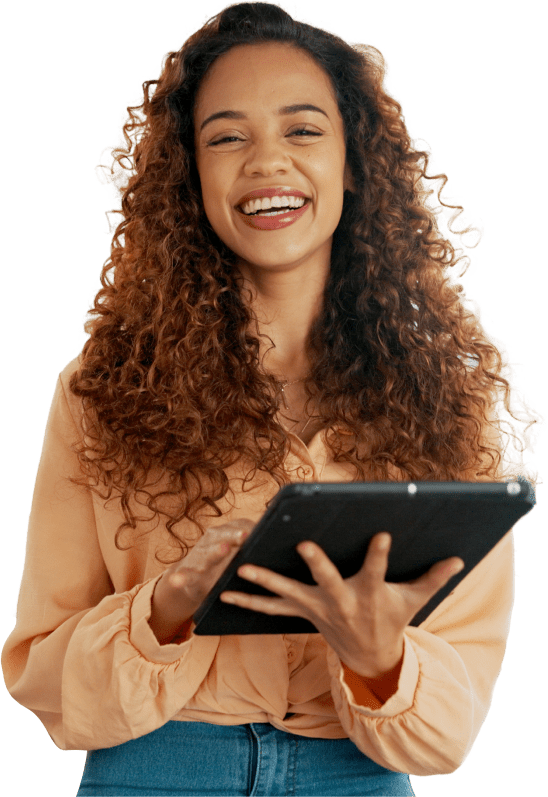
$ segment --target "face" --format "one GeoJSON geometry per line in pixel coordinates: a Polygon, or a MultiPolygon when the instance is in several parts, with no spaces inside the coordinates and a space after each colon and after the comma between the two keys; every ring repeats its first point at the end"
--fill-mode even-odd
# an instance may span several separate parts
{"type": "Polygon", "coordinates": [[[329,77],[306,52],[285,44],[269,43],[236,47],[215,61],[204,79],[198,93],[195,112],[196,157],[206,215],[219,238],[240,257],[238,262],[269,270],[286,271],[310,263],[329,265],[333,233],[341,217],[344,191],[349,185],[349,172],[345,167],[345,147],[343,123],[329,77]],[[270,215],[256,214],[258,197],[271,199],[270,215]],[[285,209],[285,202],[302,205],[298,210],[285,209]],[[281,195],[296,197],[298,201],[281,199],[281,195]]]}

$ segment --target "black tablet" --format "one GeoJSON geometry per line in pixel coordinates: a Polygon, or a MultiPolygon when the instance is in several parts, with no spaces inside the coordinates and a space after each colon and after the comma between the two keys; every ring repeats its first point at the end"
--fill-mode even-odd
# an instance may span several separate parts
{"type": "Polygon", "coordinates": [[[196,635],[318,633],[316,627],[304,618],[265,614],[222,602],[219,598],[220,593],[226,590],[273,596],[273,592],[237,576],[237,568],[246,563],[255,564],[307,584],[315,584],[309,569],[295,547],[304,540],[315,541],[337,567],[343,578],[351,577],[361,569],[371,538],[381,531],[388,531],[392,537],[386,581],[405,582],[419,577],[438,561],[457,555],[465,562],[465,568],[450,580],[414,617],[410,624],[417,627],[535,503],[534,489],[529,482],[522,478],[511,482],[448,482],[298,483],[283,487],[194,615],[196,635]]]}

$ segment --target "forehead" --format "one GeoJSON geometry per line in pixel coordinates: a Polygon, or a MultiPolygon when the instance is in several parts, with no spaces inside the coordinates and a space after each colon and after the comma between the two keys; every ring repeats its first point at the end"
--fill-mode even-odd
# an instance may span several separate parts
{"type": "Polygon", "coordinates": [[[281,94],[289,101],[290,97],[300,102],[309,101],[314,97],[332,105],[331,110],[337,110],[337,103],[330,77],[308,53],[289,44],[271,43],[236,46],[216,60],[205,75],[197,95],[195,110],[196,121],[217,109],[217,104],[244,111],[243,104],[247,102],[266,104],[278,101],[281,94]]]}

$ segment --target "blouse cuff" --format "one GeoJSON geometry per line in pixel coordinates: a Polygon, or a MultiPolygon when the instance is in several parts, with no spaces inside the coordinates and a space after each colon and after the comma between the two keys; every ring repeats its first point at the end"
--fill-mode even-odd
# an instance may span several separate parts
{"type": "Polygon", "coordinates": [[[171,643],[160,645],[148,622],[152,612],[152,597],[156,584],[163,574],[159,574],[158,576],[144,583],[133,597],[130,609],[130,622],[129,639],[131,643],[143,657],[152,662],[160,664],[171,664],[182,658],[188,651],[194,637],[190,633],[195,626],[193,622],[189,630],[188,639],[180,643],[171,643]]]}
{"type": "Polygon", "coordinates": [[[358,704],[351,689],[345,680],[345,675],[340,659],[333,649],[328,645],[327,654],[327,660],[331,675],[333,676],[333,688],[337,690],[337,696],[340,700],[335,700],[335,705],[341,700],[349,705],[353,712],[369,717],[393,717],[412,707],[419,678],[419,665],[417,656],[409,637],[404,633],[404,653],[396,692],[388,698],[384,704],[371,692],[371,699],[367,701],[371,706],[375,705],[379,707],[374,709],[368,706],[358,704]]]}

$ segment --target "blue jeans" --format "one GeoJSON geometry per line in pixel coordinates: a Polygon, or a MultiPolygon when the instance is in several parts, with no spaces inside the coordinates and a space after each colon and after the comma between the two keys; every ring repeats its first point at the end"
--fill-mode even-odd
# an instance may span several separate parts
{"type": "Polygon", "coordinates": [[[111,748],[88,751],[82,779],[77,797],[96,795],[154,797],[164,795],[297,795],[315,796],[384,795],[388,797],[413,794],[408,774],[393,772],[377,764],[361,752],[350,739],[321,739],[304,737],[278,730],[268,723],[256,723],[227,726],[198,722],[169,721],[162,727],[141,737],[111,748]]]}

